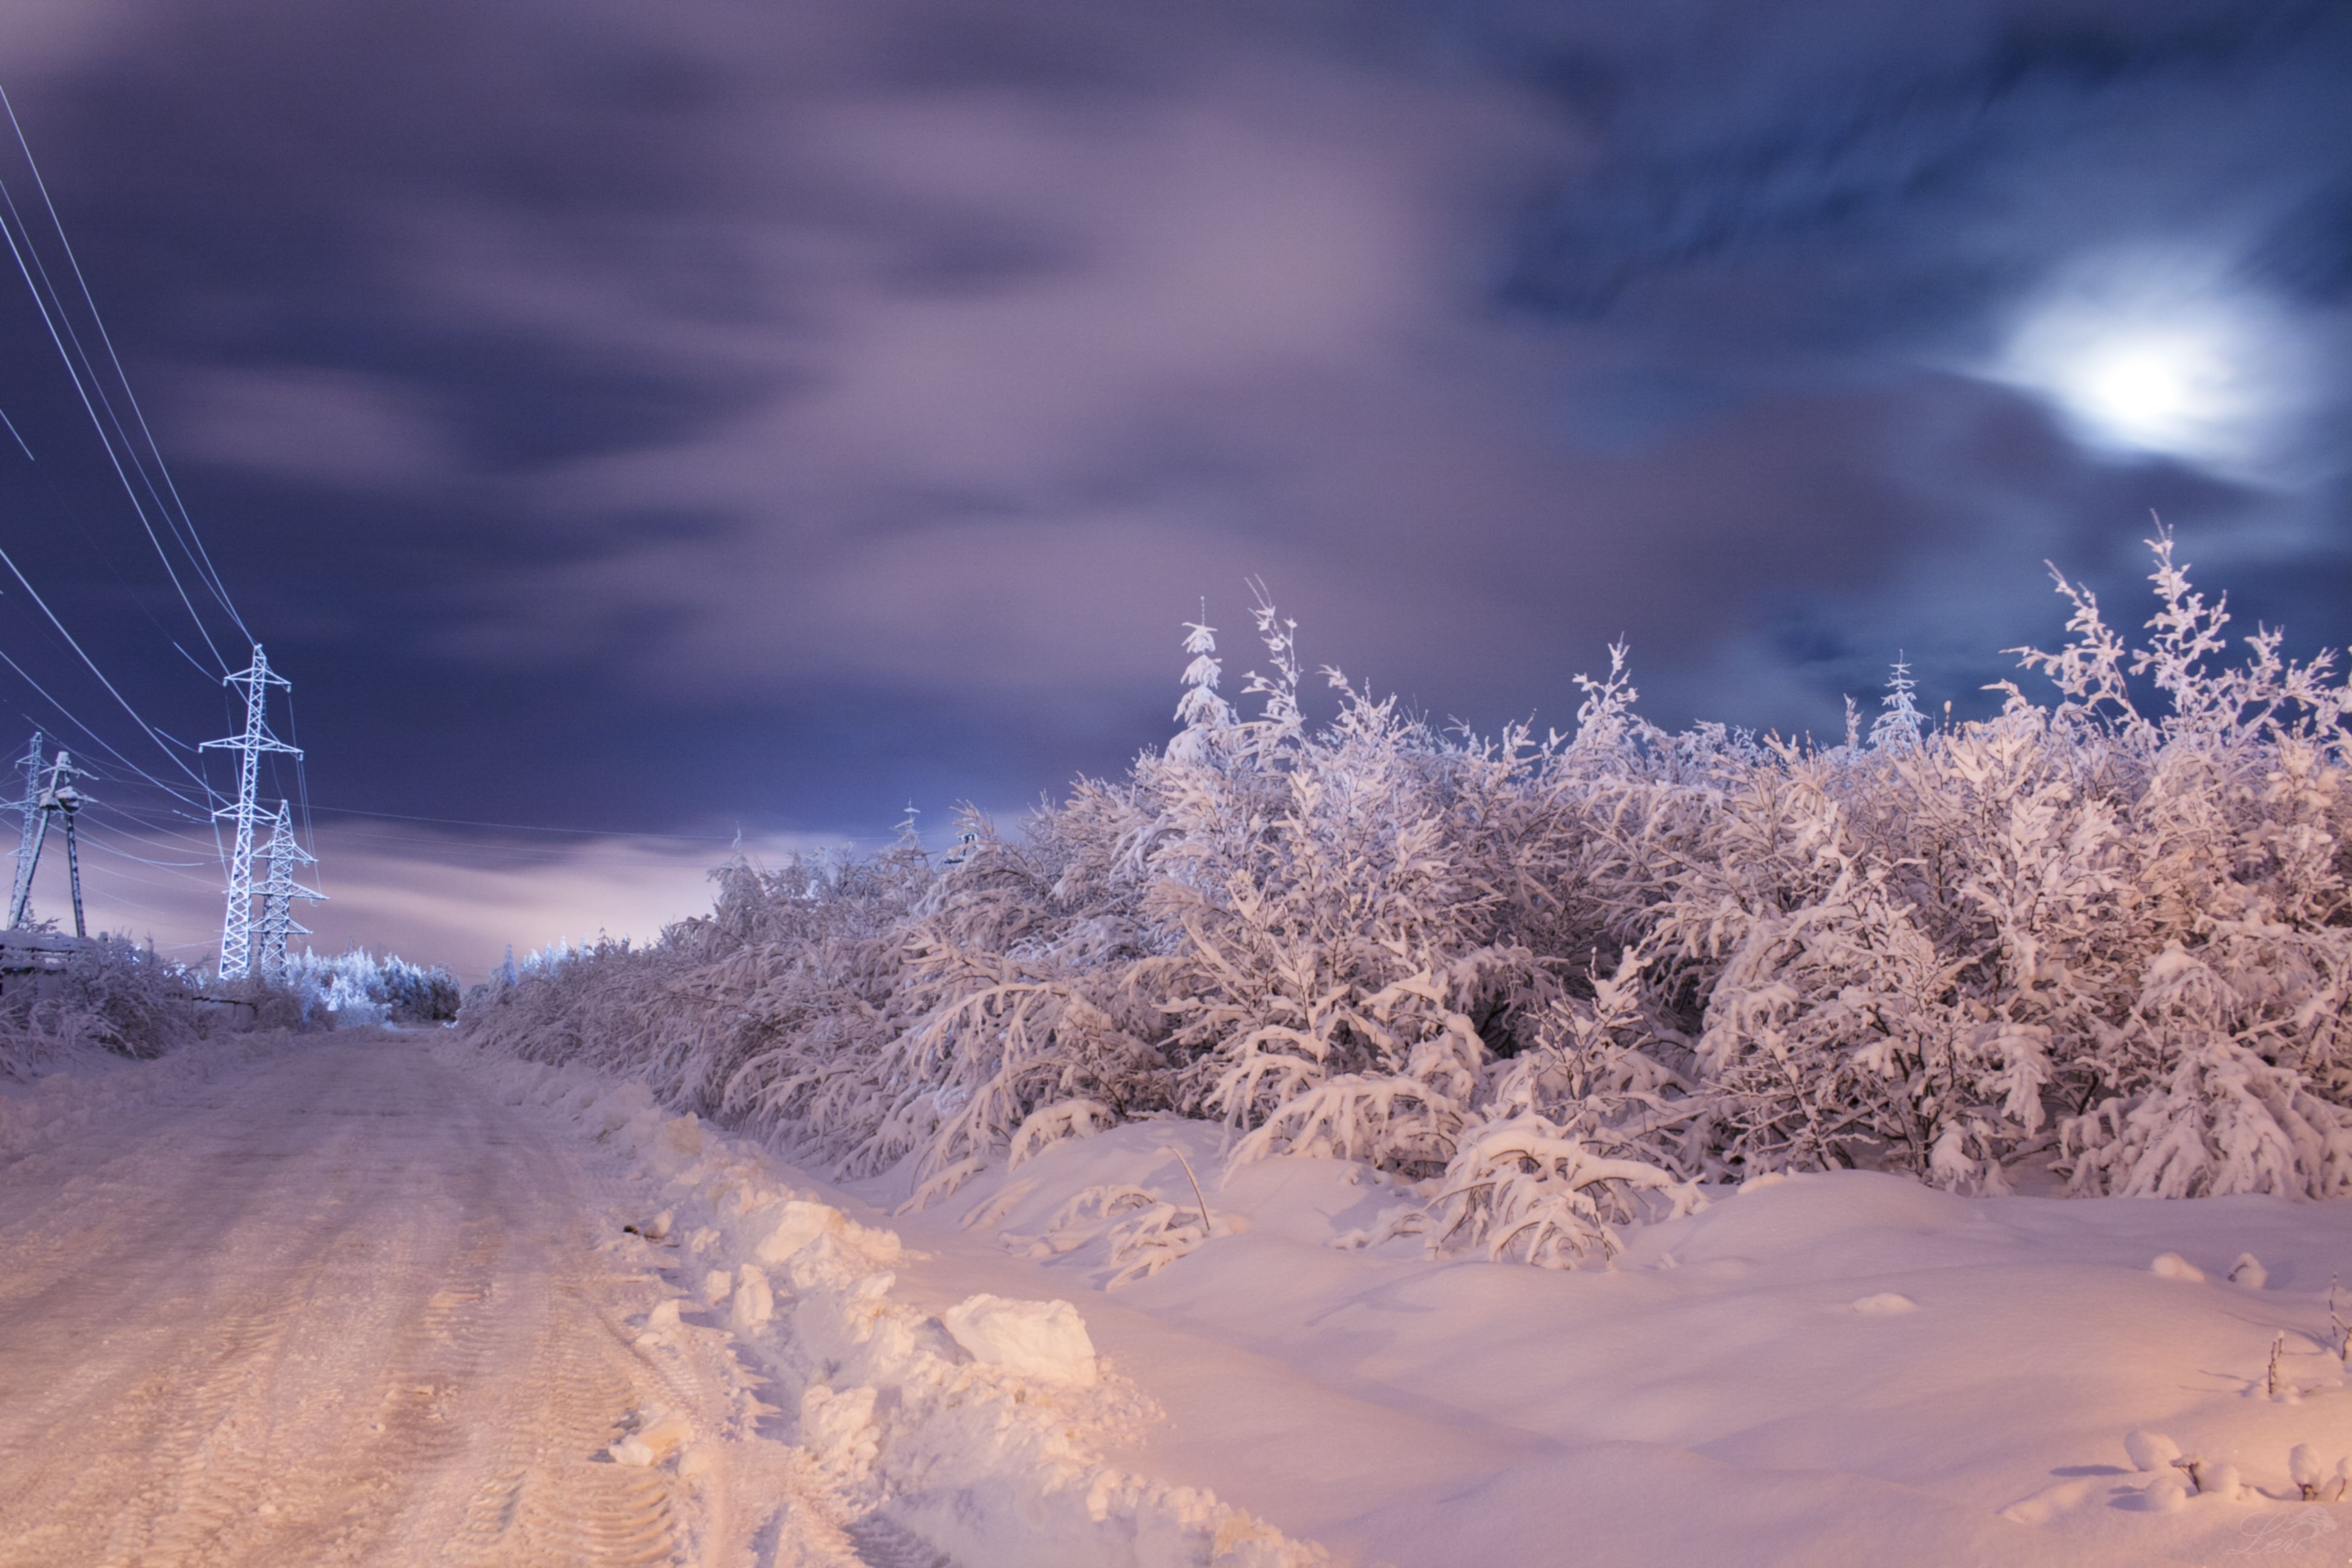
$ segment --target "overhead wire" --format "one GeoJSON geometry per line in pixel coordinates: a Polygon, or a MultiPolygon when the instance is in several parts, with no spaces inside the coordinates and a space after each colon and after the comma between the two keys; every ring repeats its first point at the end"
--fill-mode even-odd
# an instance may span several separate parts
{"type": "MultiPolygon", "coordinates": [[[[645,857],[598,854],[592,850],[583,852],[562,847],[498,846],[467,845],[464,858],[468,865],[496,860],[519,864],[594,865],[645,867],[657,866],[662,862],[645,857]]],[[[338,831],[334,841],[338,846],[380,845],[414,852],[417,847],[413,839],[387,836],[338,831]]]]}
{"type": "MultiPolygon", "coordinates": [[[[92,556],[101,562],[125,591],[125,597],[138,607],[142,615],[169,641],[172,636],[140,593],[135,589],[111,553],[103,548],[86,520],[58,483],[55,474],[44,468],[40,475],[44,485],[57,503],[61,514],[69,521],[92,556]]],[[[190,655],[174,641],[173,646],[209,680],[218,678],[190,655]]],[[[17,443],[25,450],[28,462],[37,462],[19,434],[17,443]]],[[[6,423],[5,412],[0,412],[0,423],[6,423]]],[[[11,424],[11,435],[17,434],[11,424]]]]}
{"type": "MultiPolygon", "coordinates": [[[[161,848],[166,847],[188,850],[206,851],[210,847],[204,841],[158,827],[119,807],[105,803],[112,816],[121,819],[116,825],[124,832],[161,848]]],[[[190,864],[217,864],[216,857],[190,864]]]]}
{"type": "MultiPolygon", "coordinates": [[[[229,668],[156,524],[156,516],[206,594],[241,634],[250,635],[191,517],[133,390],[13,103],[0,88],[0,112],[5,113],[58,247],[121,396],[120,407],[30,226],[5,181],[0,181],[0,231],[118,481],[191,621],[222,673],[229,668]]],[[[222,798],[203,772],[180,752],[203,762],[203,751],[150,722],[73,634],[11,555],[0,549],[3,563],[54,631],[139,729],[204,797],[201,801],[134,761],[2,648],[0,658],[74,730],[142,781],[189,811],[166,814],[203,822],[210,828],[215,859],[223,852],[214,805],[222,798]]],[[[125,814],[143,835],[163,831],[201,849],[201,843],[125,814]]],[[[77,516],[71,516],[88,545],[121,576],[77,516]]],[[[210,681],[215,676],[174,639],[172,646],[210,681]]],[[[37,460],[20,431],[0,413],[29,462],[37,460]]],[[[42,477],[70,515],[75,511],[46,471],[42,477]]]]}
{"type": "MultiPolygon", "coordinates": [[[[0,662],[5,662],[35,691],[56,709],[71,724],[90,739],[92,742],[146,782],[188,805],[209,812],[212,800],[218,798],[207,782],[182,765],[206,793],[206,799],[201,802],[192,799],[173,786],[153,776],[108,742],[28,673],[4,648],[0,648],[0,662]]],[[[155,733],[111,685],[85,653],[84,661],[90,664],[92,671],[140,724],[152,738],[155,733]]],[[[7,557],[5,549],[0,549],[0,563],[5,563],[37,602],[41,603],[38,596],[25,581],[21,573],[16,573],[14,562],[7,557]]],[[[42,603],[43,611],[47,614],[47,606],[42,603]]],[[[81,652],[78,644],[74,646],[77,652],[81,652]]],[[[67,639],[70,645],[72,640],[68,634],[67,639]]],[[[55,625],[54,615],[49,617],[55,625]]],[[[63,634],[61,624],[58,629],[63,634]]]]}
{"type": "Polygon", "coordinates": [[[194,868],[211,864],[206,860],[175,861],[160,860],[127,850],[95,834],[85,826],[79,832],[79,841],[90,844],[118,857],[159,868],[194,868]]]}
{"type": "Polygon", "coordinates": [[[312,807],[307,783],[306,759],[300,745],[298,714],[290,684],[286,694],[289,742],[296,748],[293,756],[300,810],[300,840],[307,843],[315,854],[316,839],[312,818],[312,807]]]}
{"type": "MultiPolygon", "coordinates": [[[[90,349],[40,240],[4,180],[0,187],[0,231],[109,464],[190,621],[221,673],[230,668],[186,582],[193,575],[219,612],[249,641],[250,634],[197,530],[143,413],[14,108],[0,89],[0,111],[6,114],[113,384],[90,349]]],[[[0,563],[40,615],[34,625],[54,634],[141,732],[187,782],[178,785],[136,760],[85,718],[73,700],[44,683],[3,647],[0,659],[56,716],[35,728],[76,735],[133,780],[159,793],[151,802],[88,799],[79,840],[92,852],[83,870],[111,902],[156,916],[171,912],[125,894],[125,883],[184,897],[191,887],[215,893],[213,879],[191,873],[223,858],[215,805],[222,797],[205,774],[204,751],[151,722],[71,630],[13,554],[0,548],[0,563]],[[210,844],[184,829],[199,822],[210,831],[210,844]],[[168,859],[174,847],[210,859],[168,859]]],[[[46,465],[36,471],[64,509],[89,552],[122,580],[110,552],[99,545],[46,465]]],[[[173,648],[210,683],[220,678],[169,634],[125,579],[125,591],[173,648]]],[[[2,410],[0,421],[30,464],[38,460],[24,434],[2,410]]]]}
{"type": "MultiPolygon", "coordinates": [[[[88,385],[74,359],[80,351],[78,337],[69,351],[66,339],[73,335],[70,320],[65,321],[62,334],[58,315],[52,313],[48,300],[43,297],[44,268],[40,281],[36,280],[35,273],[39,262],[36,252],[28,264],[26,251],[31,248],[30,233],[26,232],[25,247],[18,247],[16,231],[21,221],[15,226],[0,221],[0,237],[4,237],[35,300],[44,322],[106,452],[107,458],[165,568],[166,573],[197,629],[226,673],[228,667],[213,640],[154,530],[153,523],[123,467],[123,455],[118,451],[91,398],[96,377],[93,367],[88,385]]],[[[5,205],[11,218],[16,213],[4,180],[0,182],[0,205],[5,205]]],[[[105,399],[103,387],[95,388],[101,402],[105,399]]],[[[131,453],[131,460],[136,466],[136,454],[131,453]]]]}
{"type": "MultiPolygon", "coordinates": [[[[166,507],[161,495],[154,496],[159,509],[164,511],[167,523],[215,601],[249,644],[254,639],[233,602],[188,511],[136,397],[87,280],[23,129],[4,88],[0,86],[0,110],[5,110],[61,249],[71,270],[93,327],[105,350],[126,403],[154,461],[155,472],[161,477],[164,490],[170,495],[172,506],[166,507]],[[177,510],[177,526],[173,526],[173,508],[177,510]]],[[[141,468],[142,480],[148,484],[151,495],[154,495],[153,481],[146,477],[144,465],[138,462],[135,448],[132,454],[135,466],[141,468]]],[[[199,630],[203,631],[201,617],[197,617],[191,604],[191,616],[198,621],[199,630]]],[[[116,428],[121,429],[121,420],[115,417],[116,428]]],[[[124,433],[124,443],[130,445],[128,434],[124,433]]],[[[14,203],[9,202],[10,211],[14,215],[14,203]]],[[[224,661],[223,673],[229,667],[224,661]]],[[[110,417],[113,411],[109,400],[110,417]]],[[[26,231],[28,245],[31,235],[26,231]]]]}
{"type": "Polygon", "coordinates": [[[709,843],[732,843],[732,835],[697,835],[624,829],[592,829],[453,818],[372,811],[320,805],[313,809],[321,813],[433,824],[608,838],[653,838],[709,843]]]}

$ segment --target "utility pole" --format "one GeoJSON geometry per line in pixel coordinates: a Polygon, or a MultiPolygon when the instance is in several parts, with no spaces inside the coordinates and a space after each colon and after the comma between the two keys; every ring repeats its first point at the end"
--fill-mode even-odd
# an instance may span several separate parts
{"type": "Polygon", "coordinates": [[[296,899],[324,902],[327,896],[294,881],[296,866],[316,864],[316,857],[302,848],[295,838],[289,804],[282,801],[263,854],[268,864],[268,872],[261,887],[262,912],[259,923],[260,945],[257,965],[262,974],[272,983],[282,983],[287,973],[289,936],[309,935],[312,932],[294,921],[290,904],[296,899]]]}
{"type": "Polygon", "coordinates": [[[7,921],[9,930],[22,925],[28,900],[39,848],[40,826],[45,820],[39,807],[43,734],[36,729],[19,765],[25,780],[21,800],[22,822],[7,921]]]}
{"type": "Polygon", "coordinates": [[[218,974],[223,981],[243,978],[251,967],[253,869],[258,763],[263,752],[283,752],[299,759],[300,750],[278,740],[268,730],[265,720],[268,687],[290,688],[290,682],[270,671],[261,645],[256,643],[248,669],[224,677],[224,684],[238,688],[246,706],[246,722],[241,735],[203,742],[203,749],[225,749],[239,752],[239,786],[235,805],[217,809],[213,816],[235,823],[218,974]]]}

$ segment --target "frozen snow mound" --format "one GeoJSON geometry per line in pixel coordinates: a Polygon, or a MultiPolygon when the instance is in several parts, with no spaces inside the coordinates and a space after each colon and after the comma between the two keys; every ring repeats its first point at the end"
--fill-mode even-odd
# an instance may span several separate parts
{"type": "Polygon", "coordinates": [[[940,1319],[950,1337],[976,1362],[1042,1382],[1091,1387],[1099,1377],[1097,1357],[1081,1315],[1068,1300],[1042,1301],[1008,1300],[983,1293],[971,1296],[943,1312],[940,1319]]]}

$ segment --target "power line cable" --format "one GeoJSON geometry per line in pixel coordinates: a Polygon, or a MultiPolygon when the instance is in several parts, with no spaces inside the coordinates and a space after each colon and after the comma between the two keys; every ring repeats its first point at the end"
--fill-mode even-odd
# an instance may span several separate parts
{"type": "MultiPolygon", "coordinates": [[[[85,830],[82,836],[85,842],[91,844],[121,858],[158,868],[177,868],[200,867],[210,863],[204,860],[180,862],[159,860],[123,849],[85,830]]],[[[185,879],[204,881],[209,886],[208,879],[192,878],[185,879]]]]}
{"type": "MultiPolygon", "coordinates": [[[[82,372],[75,364],[75,355],[79,353],[79,339],[75,338],[72,351],[67,347],[67,338],[73,336],[70,320],[65,321],[62,335],[58,317],[53,315],[48,302],[43,296],[41,282],[36,282],[35,268],[39,265],[37,252],[28,266],[26,252],[31,248],[30,231],[26,231],[25,247],[19,248],[14,226],[0,221],[0,237],[4,237],[34,297],[35,302],[86,411],[100,438],[108,459],[164,566],[167,574],[197,630],[226,671],[226,662],[220,655],[156,533],[152,521],[123,467],[123,454],[118,452],[90,396],[95,386],[95,371],[91,370],[89,384],[86,384],[82,372]]],[[[16,209],[4,182],[0,182],[0,202],[14,217],[16,209]]],[[[95,388],[100,401],[106,400],[103,388],[95,388]]],[[[135,452],[131,458],[136,465],[135,452]]]]}
{"type": "Polygon", "coordinates": [[[607,838],[653,838],[709,843],[731,843],[733,835],[691,835],[625,829],[588,829],[378,812],[319,805],[313,808],[321,813],[415,822],[607,838]]]}
{"type": "MultiPolygon", "coordinates": [[[[124,590],[124,595],[155,628],[158,634],[170,641],[171,634],[146,602],[146,596],[132,584],[113,554],[103,547],[79,510],[58,484],[56,475],[47,468],[40,471],[41,481],[58,503],[59,510],[79,536],[89,553],[100,561],[124,590]]],[[[193,663],[208,681],[217,679],[215,672],[207,670],[174,641],[173,646],[193,663]]],[[[5,412],[0,410],[0,423],[7,423],[5,412]]],[[[29,461],[33,458],[28,447],[25,447],[29,461]]],[[[25,447],[24,439],[18,435],[18,445],[25,447]]],[[[11,424],[10,434],[16,434],[11,424]]]]}
{"type": "MultiPolygon", "coordinates": [[[[0,648],[0,661],[5,662],[26,683],[104,752],[130,769],[144,781],[186,805],[200,810],[209,810],[212,799],[216,798],[208,783],[191,772],[200,788],[205,791],[206,800],[202,802],[194,800],[144,770],[103,738],[68,706],[49,692],[15,660],[4,648],[0,648]]],[[[0,563],[5,563],[51,620],[78,654],[82,651],[62,626],[26,580],[4,549],[0,549],[0,563]]],[[[156,734],[111,685],[84,653],[83,658],[100,680],[152,738],[156,734]]],[[[189,771],[183,763],[183,771],[189,771]]]]}
{"type": "MultiPolygon", "coordinates": [[[[255,640],[237,611],[205,548],[173,480],[106,328],[103,320],[22,127],[4,89],[0,87],[0,109],[5,110],[87,309],[121,386],[126,402],[154,460],[156,469],[186,531],[184,540],[174,534],[215,598],[248,643],[255,640]]],[[[164,508],[168,525],[171,508],[164,508]]],[[[158,508],[164,507],[159,495],[158,508]]]]}
{"type": "Polygon", "coordinates": [[[301,816],[300,842],[306,842],[314,854],[317,847],[310,796],[308,789],[306,762],[300,744],[298,716],[291,688],[287,690],[287,709],[289,735],[295,747],[294,761],[301,816]]]}

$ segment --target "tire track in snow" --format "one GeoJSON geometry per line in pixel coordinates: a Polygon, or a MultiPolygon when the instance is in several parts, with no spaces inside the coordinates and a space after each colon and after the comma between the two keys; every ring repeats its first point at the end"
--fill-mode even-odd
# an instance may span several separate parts
{"type": "MultiPolygon", "coordinates": [[[[55,1269],[33,1300],[11,1301],[0,1315],[10,1333],[0,1364],[29,1371],[36,1357],[65,1372],[56,1386],[31,1402],[19,1433],[0,1428],[0,1495],[9,1496],[0,1562],[72,1561],[70,1541],[58,1539],[59,1523],[127,1491],[136,1500],[110,1521],[107,1562],[173,1562],[152,1537],[202,1477],[208,1439],[231,1423],[238,1387],[282,1334],[281,1297],[316,1281],[316,1267],[287,1272],[290,1238],[285,1227],[244,1226],[204,1249],[173,1205],[177,1195],[169,1184],[126,1180],[115,1171],[142,1158],[137,1149],[106,1163],[106,1179],[70,1181],[67,1208],[101,1211],[95,1224],[78,1212],[79,1231],[104,1237],[80,1269],[55,1269]],[[44,1527],[16,1530],[16,1517],[55,1498],[44,1527]],[[92,1323],[107,1337],[93,1354],[85,1343],[92,1323]],[[258,1289],[241,1282],[276,1274],[272,1285],[258,1289]],[[30,1328],[35,1342],[20,1351],[16,1335],[30,1328]],[[119,1205],[123,1212],[110,1226],[102,1211],[119,1205]]],[[[249,1215],[257,1194],[235,1173],[213,1163],[215,1196],[226,1210],[249,1215]]],[[[144,1163],[186,1163],[197,1158],[188,1140],[153,1142],[144,1163]]],[[[182,1542],[181,1558],[202,1544],[182,1542]]],[[[173,1526],[182,1536],[201,1520],[173,1526]]]]}
{"type": "Polygon", "coordinates": [[[86,1128],[67,1146],[0,1172],[0,1568],[226,1564],[648,1564],[688,1561],[713,1568],[745,1563],[807,1478],[788,1451],[752,1435],[742,1373],[721,1334],[682,1328],[650,1344],[621,1325],[667,1293],[596,1239],[610,1196],[584,1170],[576,1136],[549,1137],[544,1112],[502,1106],[411,1043],[388,1038],[308,1045],[207,1084],[204,1094],[86,1128]],[[693,1463],[617,1464],[609,1448],[657,1412],[674,1413],[694,1431],[693,1463]]]}
{"type": "Polygon", "coordinates": [[[659,1469],[614,1464],[605,1451],[618,1436],[636,1390],[602,1324],[584,1322],[576,1282],[564,1282],[530,1358],[534,1369],[527,1400],[510,1401],[495,1422],[502,1441],[469,1500],[448,1556],[462,1565],[534,1562],[661,1563],[673,1558],[677,1542],[670,1479],[659,1469]]]}

